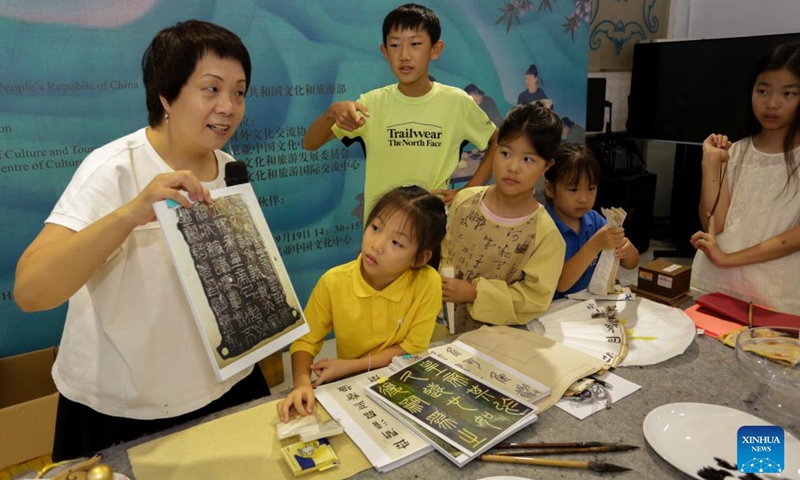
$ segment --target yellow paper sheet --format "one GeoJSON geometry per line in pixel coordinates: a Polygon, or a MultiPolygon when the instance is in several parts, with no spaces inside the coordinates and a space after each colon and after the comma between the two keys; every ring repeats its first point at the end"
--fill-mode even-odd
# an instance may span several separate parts
{"type": "MultiPolygon", "coordinates": [[[[294,437],[279,441],[276,434],[277,401],[273,401],[184,430],[131,448],[128,453],[133,472],[136,480],[176,480],[180,479],[205,480],[294,478],[279,452],[282,447],[299,441],[294,437]]],[[[344,433],[328,438],[341,461],[340,466],[323,472],[316,472],[311,475],[316,480],[335,480],[347,478],[372,467],[358,448],[344,433]]],[[[330,418],[320,406],[319,416],[322,421],[330,418]]]]}

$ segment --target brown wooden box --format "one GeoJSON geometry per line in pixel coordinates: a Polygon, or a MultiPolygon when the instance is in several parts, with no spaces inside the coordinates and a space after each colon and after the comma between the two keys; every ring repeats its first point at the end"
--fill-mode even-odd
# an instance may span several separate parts
{"type": "Polygon", "coordinates": [[[637,290],[650,293],[670,299],[679,297],[686,294],[690,290],[691,267],[677,264],[663,260],[654,260],[639,267],[637,290]]]}

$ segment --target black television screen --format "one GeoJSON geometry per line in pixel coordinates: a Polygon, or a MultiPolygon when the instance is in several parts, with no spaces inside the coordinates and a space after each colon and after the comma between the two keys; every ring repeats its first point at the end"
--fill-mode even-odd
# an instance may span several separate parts
{"type": "Polygon", "coordinates": [[[628,103],[627,136],[631,138],[700,144],[710,133],[723,133],[734,139],[741,138],[745,107],[749,104],[748,79],[754,64],[774,47],[783,43],[800,41],[800,33],[700,40],[656,41],[637,43],[634,47],[631,87],[628,103]]]}
{"type": "Polygon", "coordinates": [[[604,130],[605,107],[605,100],[606,86],[607,82],[606,78],[601,78],[589,77],[587,83],[587,97],[586,120],[585,130],[588,132],[600,132],[604,130]]]}

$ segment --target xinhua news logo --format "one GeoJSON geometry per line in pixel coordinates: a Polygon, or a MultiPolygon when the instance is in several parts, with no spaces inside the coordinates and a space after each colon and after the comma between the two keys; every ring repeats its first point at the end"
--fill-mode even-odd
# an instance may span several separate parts
{"type": "Polygon", "coordinates": [[[778,426],[741,426],[737,433],[737,463],[739,471],[743,473],[781,473],[785,468],[784,443],[784,429],[778,426]]]}

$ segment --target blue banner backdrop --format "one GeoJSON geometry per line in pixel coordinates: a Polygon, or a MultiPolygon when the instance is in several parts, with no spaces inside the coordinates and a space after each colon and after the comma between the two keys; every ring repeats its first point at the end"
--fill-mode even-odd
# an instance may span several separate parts
{"type": "MultiPolygon", "coordinates": [[[[289,2],[273,0],[199,0],[188,3],[175,0],[76,1],[12,0],[0,4],[0,269],[0,358],[58,344],[67,307],[36,314],[21,313],[11,297],[17,259],[39,230],[77,166],[92,149],[146,125],[147,115],[140,67],[141,55],[156,31],[182,20],[196,18],[218,23],[238,34],[249,48],[253,62],[252,84],[247,99],[247,114],[229,147],[235,157],[248,163],[257,195],[301,301],[305,303],[319,276],[328,268],[352,259],[358,252],[361,236],[360,205],[363,182],[363,154],[357,146],[348,149],[335,140],[316,152],[302,151],[301,139],[306,127],[333,101],[358,98],[358,94],[396,81],[380,52],[382,20],[398,1],[312,0],[289,2]]],[[[437,82],[463,87],[473,83],[495,102],[501,115],[516,103],[519,93],[525,89],[524,76],[530,65],[536,65],[542,87],[554,103],[554,110],[582,125],[585,115],[588,39],[586,24],[575,26],[576,9],[585,9],[586,0],[438,0],[427,3],[441,18],[445,50],[429,71],[437,82]]],[[[464,154],[461,169],[466,175],[480,156],[464,154]]]]}

